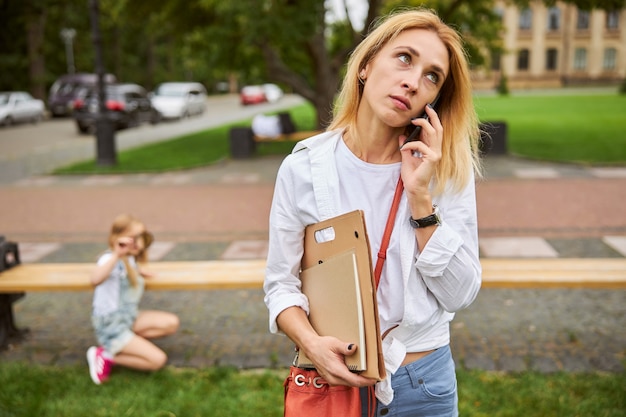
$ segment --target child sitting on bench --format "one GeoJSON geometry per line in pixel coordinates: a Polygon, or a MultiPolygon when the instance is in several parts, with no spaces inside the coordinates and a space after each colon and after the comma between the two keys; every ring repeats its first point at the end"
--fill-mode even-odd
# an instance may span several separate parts
{"type": "Polygon", "coordinates": [[[173,313],[152,310],[140,311],[138,307],[144,288],[144,278],[149,278],[152,274],[146,270],[147,250],[154,238],[146,229],[143,223],[130,215],[122,214],[115,219],[109,235],[109,250],[101,255],[91,277],[91,282],[95,287],[93,301],[92,322],[99,346],[91,346],[86,353],[91,379],[98,385],[107,380],[113,364],[140,370],[153,371],[162,368],[167,360],[167,355],[148,339],[170,335],[176,332],[179,326],[179,318],[173,313]]]}

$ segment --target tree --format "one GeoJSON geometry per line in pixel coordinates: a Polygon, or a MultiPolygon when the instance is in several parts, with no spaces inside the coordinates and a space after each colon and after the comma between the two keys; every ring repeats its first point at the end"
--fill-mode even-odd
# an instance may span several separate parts
{"type": "MultiPolygon", "coordinates": [[[[204,39],[220,39],[219,43],[211,43],[209,49],[214,53],[212,61],[232,73],[237,73],[242,82],[258,82],[269,80],[286,86],[312,103],[317,110],[318,126],[328,123],[332,104],[340,79],[341,68],[348,53],[355,43],[358,35],[353,29],[349,33],[349,41],[344,45],[335,45],[332,55],[328,47],[326,12],[323,0],[269,0],[261,2],[254,0],[241,0],[237,2],[224,2],[220,0],[198,0],[199,4],[215,16],[219,24],[196,29],[198,33],[204,33],[204,39]]],[[[378,1],[371,0],[372,4],[377,5],[378,1]]]]}
{"type": "MultiPolygon", "coordinates": [[[[257,78],[258,74],[244,73],[245,68],[258,69],[258,64],[254,65],[253,59],[262,60],[262,73],[272,81],[285,85],[312,103],[316,110],[318,127],[323,127],[330,121],[334,99],[340,85],[343,67],[350,53],[366,33],[355,29],[356,25],[348,18],[342,22],[329,23],[326,19],[327,11],[322,0],[266,0],[260,3],[256,0],[241,0],[237,2],[223,2],[219,0],[198,0],[199,4],[217,17],[220,22],[219,28],[207,28],[205,33],[221,34],[217,55],[223,57],[218,63],[232,65],[232,70],[242,72],[242,78],[257,78]],[[240,59],[227,62],[234,50],[240,59]],[[251,62],[250,66],[240,65],[244,62],[251,62]]],[[[475,66],[486,62],[482,51],[498,49],[499,18],[493,13],[493,0],[469,1],[426,1],[425,6],[436,9],[445,21],[454,25],[464,33],[470,55],[475,66]]],[[[400,6],[421,5],[423,1],[390,1],[368,0],[368,13],[363,26],[367,30],[379,15],[400,6]]],[[[345,0],[342,5],[347,8],[345,0]]]]}

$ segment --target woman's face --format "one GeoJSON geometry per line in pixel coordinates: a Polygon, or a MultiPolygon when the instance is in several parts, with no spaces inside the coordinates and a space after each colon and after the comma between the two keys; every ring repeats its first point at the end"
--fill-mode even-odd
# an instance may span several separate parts
{"type": "Polygon", "coordinates": [[[393,40],[387,43],[359,74],[365,82],[359,113],[366,112],[365,117],[372,118],[376,117],[391,127],[402,127],[407,125],[411,118],[421,115],[426,105],[434,100],[442,86],[449,72],[449,59],[447,50],[444,44],[435,32],[422,29],[412,29],[403,32],[393,40]]]}

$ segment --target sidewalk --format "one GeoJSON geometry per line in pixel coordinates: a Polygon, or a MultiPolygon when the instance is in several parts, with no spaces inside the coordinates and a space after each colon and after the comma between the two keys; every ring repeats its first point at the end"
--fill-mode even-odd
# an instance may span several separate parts
{"type": "MultiPolygon", "coordinates": [[[[13,202],[0,208],[0,230],[8,239],[19,242],[23,262],[92,262],[104,246],[108,225],[117,212],[132,211],[154,231],[157,241],[151,253],[153,261],[261,258],[265,256],[269,207],[279,158],[257,158],[244,161],[229,161],[204,169],[155,175],[88,177],[29,177],[0,187],[0,200],[13,202]]],[[[626,172],[625,168],[595,169],[531,162],[509,157],[489,157],[486,161],[487,178],[477,185],[477,193],[482,257],[626,257],[626,172]]],[[[452,346],[458,366],[466,369],[558,371],[623,371],[626,348],[626,290],[483,289],[473,306],[459,313],[452,324],[452,346]]],[[[290,365],[294,348],[286,338],[267,334],[267,316],[261,289],[206,292],[171,291],[146,293],[142,307],[164,309],[179,313],[182,325],[179,335],[157,342],[168,352],[172,366],[207,366],[216,364],[250,368],[290,365]]],[[[47,364],[84,363],[85,350],[94,342],[89,320],[91,293],[31,293],[15,306],[18,325],[31,327],[28,337],[0,354],[0,360],[24,360],[47,364]]]]}

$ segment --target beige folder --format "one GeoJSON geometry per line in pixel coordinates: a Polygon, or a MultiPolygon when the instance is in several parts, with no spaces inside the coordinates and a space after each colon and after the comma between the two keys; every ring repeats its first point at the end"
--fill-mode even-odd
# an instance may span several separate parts
{"type": "MultiPolygon", "coordinates": [[[[309,314],[309,319],[314,329],[322,336],[333,336],[345,341],[356,343],[358,347],[354,354],[345,357],[346,364],[351,371],[362,371],[366,369],[365,330],[356,255],[353,249],[302,271],[300,276],[302,283],[302,291],[308,297],[310,309],[309,314]]],[[[314,367],[313,363],[304,353],[300,352],[296,365],[302,367],[314,367]]]]}
{"type": "MultiPolygon", "coordinates": [[[[379,380],[384,379],[386,375],[382,351],[376,294],[376,285],[374,280],[370,248],[362,210],[357,210],[308,226],[305,231],[302,271],[306,275],[306,270],[352,251],[355,255],[357,272],[358,276],[365,336],[365,345],[357,348],[365,351],[366,366],[361,375],[379,380]]],[[[332,316],[331,320],[338,320],[343,317],[332,316]]],[[[342,337],[338,337],[348,342],[353,340],[342,337]]],[[[349,275],[343,277],[350,279],[349,275]]],[[[336,276],[337,280],[342,277],[336,276]]]]}

